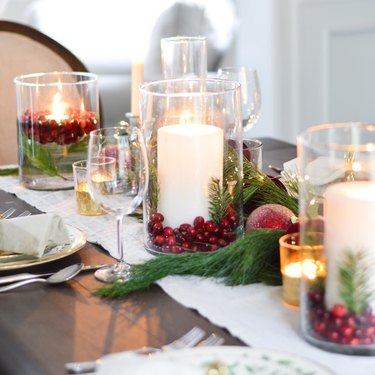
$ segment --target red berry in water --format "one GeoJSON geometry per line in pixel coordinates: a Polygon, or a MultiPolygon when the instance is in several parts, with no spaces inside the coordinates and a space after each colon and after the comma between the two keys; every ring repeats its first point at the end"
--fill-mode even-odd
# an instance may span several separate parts
{"type": "Polygon", "coordinates": [[[175,245],[171,247],[171,252],[177,254],[181,253],[182,251],[179,246],[175,245]]]}
{"type": "Polygon", "coordinates": [[[189,227],[190,229],[191,225],[187,223],[183,223],[185,224],[181,224],[179,228],[181,232],[184,232],[188,230],[189,227]]]}
{"type": "Polygon", "coordinates": [[[315,323],[314,321],[313,327],[314,331],[318,332],[319,333],[323,333],[326,329],[327,327],[325,322],[320,321],[316,321],[315,323]]]}
{"type": "Polygon", "coordinates": [[[331,341],[338,342],[340,340],[340,336],[338,332],[330,330],[326,332],[326,337],[331,341]]]}
{"type": "Polygon", "coordinates": [[[194,227],[189,227],[187,230],[188,235],[192,237],[193,238],[195,238],[196,237],[198,233],[196,228],[194,227]]]}
{"type": "Polygon", "coordinates": [[[221,238],[219,239],[217,244],[221,247],[224,247],[228,245],[228,243],[225,239],[221,238]]]}
{"type": "Polygon", "coordinates": [[[164,245],[162,246],[162,250],[164,253],[168,253],[172,251],[171,250],[172,247],[168,245],[164,245]]]}
{"type": "Polygon", "coordinates": [[[231,224],[229,220],[225,218],[223,218],[220,223],[221,228],[223,228],[227,229],[231,227],[231,224]]]}
{"type": "Polygon", "coordinates": [[[331,310],[331,314],[332,316],[337,318],[341,318],[346,316],[348,310],[347,309],[344,305],[338,304],[335,304],[331,310]]]}
{"type": "Polygon", "coordinates": [[[354,338],[350,339],[349,343],[350,345],[355,346],[360,344],[360,339],[357,337],[352,337],[354,338]]]}
{"type": "Polygon", "coordinates": [[[202,234],[198,233],[196,237],[196,241],[200,242],[204,242],[206,239],[206,237],[202,234]]]}
{"type": "Polygon", "coordinates": [[[342,327],[341,332],[344,337],[351,338],[353,336],[354,332],[354,328],[350,326],[346,325],[347,326],[342,327]]]}
{"type": "Polygon", "coordinates": [[[175,245],[176,243],[176,238],[174,236],[170,236],[166,238],[165,241],[167,245],[175,245]]]}
{"type": "Polygon", "coordinates": [[[152,216],[152,221],[155,223],[160,222],[160,223],[164,221],[164,216],[162,214],[158,213],[154,213],[152,216]]]}
{"type": "Polygon", "coordinates": [[[366,337],[360,340],[360,342],[361,344],[366,345],[372,345],[374,343],[374,339],[371,337],[366,337]]]}
{"type": "Polygon", "coordinates": [[[343,326],[344,321],[343,318],[334,318],[332,322],[332,323],[335,328],[339,328],[343,326]]]}
{"type": "Polygon", "coordinates": [[[201,216],[199,216],[195,218],[193,223],[194,227],[199,228],[203,226],[205,222],[204,218],[201,216]]]}
{"type": "Polygon", "coordinates": [[[181,244],[182,248],[186,249],[190,249],[190,244],[188,242],[184,242],[181,244]]]}
{"type": "Polygon", "coordinates": [[[217,227],[217,225],[212,221],[210,220],[205,223],[205,228],[207,232],[214,232],[217,227]]]}
{"type": "Polygon", "coordinates": [[[160,246],[164,244],[165,242],[165,237],[162,235],[157,235],[155,238],[155,244],[159,245],[160,246]]]}
{"type": "Polygon", "coordinates": [[[167,237],[174,235],[174,232],[172,228],[170,227],[165,227],[163,230],[163,235],[167,237]]]}
{"type": "Polygon", "coordinates": [[[372,327],[368,327],[365,331],[365,333],[366,337],[370,337],[375,336],[375,326],[370,326],[372,327]]]}
{"type": "Polygon", "coordinates": [[[210,236],[208,240],[209,242],[209,243],[213,244],[217,244],[219,240],[219,238],[217,236],[213,235],[211,236],[210,236]]]}
{"type": "Polygon", "coordinates": [[[155,235],[155,236],[162,233],[163,231],[163,225],[159,222],[158,222],[154,224],[153,231],[153,235],[155,235]]]}

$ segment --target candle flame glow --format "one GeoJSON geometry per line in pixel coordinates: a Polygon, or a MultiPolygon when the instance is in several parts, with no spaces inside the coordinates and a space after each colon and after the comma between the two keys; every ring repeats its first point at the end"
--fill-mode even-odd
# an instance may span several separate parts
{"type": "Polygon", "coordinates": [[[191,118],[191,114],[188,110],[184,111],[180,119],[180,124],[183,125],[188,125],[192,123],[191,118]]]}
{"type": "Polygon", "coordinates": [[[45,117],[50,120],[54,120],[58,122],[68,119],[68,116],[65,114],[64,105],[61,100],[61,95],[58,91],[55,95],[53,100],[51,114],[45,117]]]}
{"type": "Polygon", "coordinates": [[[323,263],[319,261],[315,261],[311,259],[306,259],[301,262],[292,262],[285,266],[284,273],[286,275],[293,278],[301,278],[302,274],[308,278],[308,279],[312,280],[319,276],[323,276],[325,272],[323,263]]]}

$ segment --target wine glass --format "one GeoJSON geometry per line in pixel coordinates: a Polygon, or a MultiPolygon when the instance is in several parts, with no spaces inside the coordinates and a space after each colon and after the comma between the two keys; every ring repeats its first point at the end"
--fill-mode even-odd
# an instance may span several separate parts
{"type": "Polygon", "coordinates": [[[118,263],[113,266],[104,267],[95,272],[95,277],[99,280],[105,282],[126,281],[129,274],[130,266],[124,261],[123,240],[123,220],[125,216],[131,214],[141,204],[148,182],[148,168],[145,145],[142,134],[139,129],[135,128],[113,127],[115,128],[104,128],[90,132],[87,167],[87,178],[89,191],[92,198],[97,204],[107,212],[114,213],[116,217],[117,233],[118,263]]]}
{"type": "Polygon", "coordinates": [[[241,84],[241,114],[243,126],[243,130],[246,131],[250,130],[259,120],[261,112],[261,94],[258,74],[256,69],[242,66],[238,67],[223,67],[218,70],[218,76],[219,78],[237,81],[241,84]]]}

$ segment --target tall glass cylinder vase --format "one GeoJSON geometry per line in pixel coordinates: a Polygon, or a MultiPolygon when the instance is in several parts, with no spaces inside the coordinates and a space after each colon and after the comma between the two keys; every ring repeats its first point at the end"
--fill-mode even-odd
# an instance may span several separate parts
{"type": "Polygon", "coordinates": [[[20,76],[15,78],[17,105],[19,170],[21,182],[28,188],[39,190],[52,190],[73,188],[72,163],[86,158],[89,132],[99,127],[99,114],[98,81],[97,76],[93,74],[76,72],[55,72],[51,73],[39,73],[20,76]]]}
{"type": "Polygon", "coordinates": [[[163,79],[194,78],[202,78],[207,76],[207,44],[206,37],[194,36],[176,36],[178,37],[162,38],[161,41],[161,49],[162,75],[163,79]]]}
{"type": "Polygon", "coordinates": [[[375,200],[375,125],[362,123],[343,123],[322,125],[308,129],[298,137],[298,145],[299,167],[301,179],[300,188],[300,236],[302,244],[320,247],[323,254],[315,254],[315,258],[325,262],[325,274],[303,272],[301,300],[301,318],[303,334],[307,341],[325,350],[349,354],[375,355],[375,247],[374,224],[375,200]]]}
{"type": "Polygon", "coordinates": [[[141,121],[147,145],[150,175],[149,186],[144,205],[145,241],[146,249],[155,254],[207,251],[215,251],[226,246],[243,233],[242,198],[242,131],[240,111],[240,94],[238,82],[215,79],[182,80],[167,80],[149,83],[141,86],[141,121]]]}

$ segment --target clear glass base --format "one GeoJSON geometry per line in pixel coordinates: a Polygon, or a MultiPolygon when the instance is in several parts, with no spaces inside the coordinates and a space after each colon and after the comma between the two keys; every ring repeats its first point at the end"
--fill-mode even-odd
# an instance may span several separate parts
{"type": "Polygon", "coordinates": [[[99,269],[95,272],[95,278],[99,281],[106,283],[120,282],[124,282],[128,281],[130,272],[131,266],[125,263],[119,263],[111,266],[107,266],[99,269]]]}

